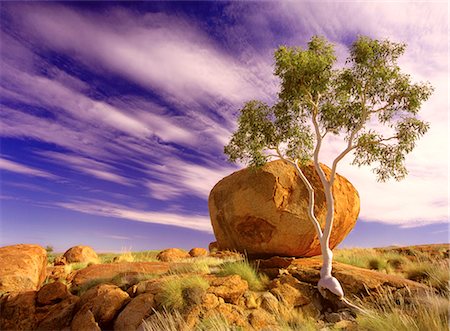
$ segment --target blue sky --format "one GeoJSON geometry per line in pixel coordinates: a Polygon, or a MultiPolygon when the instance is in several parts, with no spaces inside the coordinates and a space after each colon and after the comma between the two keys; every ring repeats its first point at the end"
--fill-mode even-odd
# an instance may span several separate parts
{"type": "MultiPolygon", "coordinates": [[[[0,164],[0,245],[28,242],[54,246],[56,250],[64,250],[75,244],[88,244],[100,251],[138,250],[171,247],[206,247],[213,237],[208,214],[207,197],[215,182],[243,166],[228,164],[222,151],[235,127],[237,111],[246,100],[257,99],[272,102],[276,97],[278,82],[273,76],[273,52],[279,45],[302,46],[315,34],[323,35],[335,44],[340,66],[344,64],[348,45],[360,34],[407,43],[409,48],[399,63],[416,81],[429,80],[436,91],[423,108],[422,115],[432,127],[408,159],[409,177],[401,182],[377,183],[370,169],[349,166],[350,158],[344,160],[338,170],[354,184],[361,196],[361,218],[342,246],[377,246],[448,242],[448,2],[340,2],[300,2],[161,2],[1,3],[0,128],[1,147],[0,164]]],[[[329,161],[342,145],[337,136],[322,151],[323,160],[329,161]]]]}

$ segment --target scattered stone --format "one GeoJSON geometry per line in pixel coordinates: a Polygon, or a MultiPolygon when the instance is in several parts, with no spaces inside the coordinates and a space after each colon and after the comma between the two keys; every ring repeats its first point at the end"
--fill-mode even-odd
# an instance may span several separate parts
{"type": "Polygon", "coordinates": [[[26,292],[15,292],[5,296],[0,299],[0,330],[4,331],[11,330],[22,330],[26,331],[35,329],[38,321],[35,315],[35,307],[36,291],[28,291],[26,292]]]}
{"type": "MultiPolygon", "coordinates": [[[[249,168],[238,171],[226,177],[217,183],[210,193],[208,204],[214,232],[217,242],[221,249],[228,249],[246,253],[251,256],[313,256],[321,254],[320,245],[313,225],[307,214],[309,200],[307,190],[294,168],[289,164],[279,160],[268,163],[256,171],[249,168]]],[[[329,247],[334,248],[341,242],[352,229],[356,223],[360,205],[358,193],[349,181],[337,174],[333,188],[335,203],[335,211],[333,227],[329,247]]],[[[313,165],[309,165],[301,168],[315,189],[315,212],[318,219],[325,221],[326,205],[323,187],[313,165]]],[[[321,166],[327,176],[330,172],[330,168],[321,166]]]]}
{"type": "Polygon", "coordinates": [[[47,267],[47,272],[46,270],[47,275],[47,279],[50,281],[66,281],[70,273],[68,267],[67,269],[65,265],[54,265],[56,266],[51,266],[47,267]]]}
{"type": "Polygon", "coordinates": [[[101,330],[98,324],[95,319],[94,315],[87,304],[80,309],[74,317],[71,324],[71,331],[101,331],[101,330]]]}
{"type": "Polygon", "coordinates": [[[37,304],[42,305],[49,305],[57,303],[65,299],[70,295],[66,285],[58,281],[50,283],[45,285],[38,291],[37,296],[37,304]]]}
{"type": "Polygon", "coordinates": [[[154,299],[154,295],[150,293],[144,293],[134,298],[122,311],[118,316],[114,324],[114,331],[133,331],[138,329],[144,319],[151,315],[153,311],[152,310],[155,306],[154,299]]]}
{"type": "Polygon", "coordinates": [[[208,251],[206,249],[202,248],[193,248],[189,251],[189,255],[192,257],[208,256],[208,251]]]}
{"type": "Polygon", "coordinates": [[[116,286],[111,284],[100,284],[88,290],[82,295],[78,304],[79,307],[87,306],[91,311],[95,318],[95,321],[102,327],[106,326],[115,318],[117,314],[124,305],[127,304],[130,299],[128,294],[116,286]]]}
{"type": "Polygon", "coordinates": [[[286,283],[280,284],[276,287],[271,289],[270,292],[276,296],[279,300],[290,306],[296,307],[301,306],[308,304],[311,301],[298,290],[290,285],[286,283]]]}
{"type": "Polygon", "coordinates": [[[242,308],[232,304],[226,303],[222,303],[212,310],[205,312],[204,318],[211,317],[215,315],[218,315],[225,319],[230,325],[234,325],[242,327],[247,330],[248,322],[242,308]]]}
{"type": "Polygon", "coordinates": [[[208,293],[212,293],[218,297],[223,298],[224,301],[228,303],[237,303],[238,299],[248,290],[248,283],[239,276],[237,275],[232,275],[224,277],[216,277],[212,278],[210,282],[210,286],[207,290],[208,293]]]}
{"type": "Polygon", "coordinates": [[[176,248],[170,248],[160,252],[157,256],[157,259],[164,262],[173,262],[182,259],[191,257],[188,253],[183,250],[176,248]]]}
{"type": "Polygon", "coordinates": [[[40,246],[37,245],[21,244],[9,246],[0,247],[0,292],[17,292],[34,290],[38,290],[46,278],[47,254],[46,250],[40,246]]]}
{"type": "Polygon", "coordinates": [[[63,255],[67,263],[76,263],[80,262],[85,263],[98,263],[99,261],[98,257],[95,251],[90,246],[86,246],[78,245],[80,246],[75,246],[66,251],[63,255]]]}
{"type": "Polygon", "coordinates": [[[53,265],[56,266],[63,266],[67,264],[68,264],[66,258],[63,256],[59,256],[55,258],[53,265]]]}
{"type": "Polygon", "coordinates": [[[208,249],[210,253],[213,253],[221,249],[220,248],[218,245],[217,241],[213,241],[215,242],[211,242],[208,246],[208,249]]]}
{"type": "Polygon", "coordinates": [[[36,311],[36,315],[39,316],[39,324],[36,330],[46,330],[50,331],[57,330],[61,330],[69,326],[75,312],[76,305],[79,300],[78,296],[69,296],[65,300],[53,305],[49,305],[42,307],[37,307],[36,311]]]}
{"type": "Polygon", "coordinates": [[[251,326],[257,330],[259,330],[267,328],[271,330],[274,328],[270,328],[276,326],[277,324],[275,317],[264,309],[256,309],[251,312],[248,317],[249,322],[251,326]]]}
{"type": "Polygon", "coordinates": [[[279,305],[279,301],[277,299],[272,293],[268,292],[264,292],[257,300],[257,304],[262,308],[271,313],[275,312],[278,308],[279,305]]]}
{"type": "Polygon", "coordinates": [[[211,293],[206,293],[203,295],[202,302],[202,307],[207,311],[211,310],[215,308],[220,304],[219,299],[217,296],[211,293]]]}

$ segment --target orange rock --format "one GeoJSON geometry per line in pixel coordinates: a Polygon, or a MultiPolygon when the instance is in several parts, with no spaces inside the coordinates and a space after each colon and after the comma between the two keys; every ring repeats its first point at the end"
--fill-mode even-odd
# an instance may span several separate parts
{"type": "Polygon", "coordinates": [[[220,277],[213,277],[210,281],[210,286],[206,292],[211,293],[218,297],[223,298],[224,301],[230,303],[237,303],[238,299],[248,290],[248,283],[239,276],[237,275],[230,275],[232,276],[220,277]]]}
{"type": "Polygon", "coordinates": [[[176,248],[170,248],[160,252],[157,256],[157,259],[164,262],[172,262],[185,258],[189,258],[190,256],[188,253],[183,250],[176,248]]]}
{"type": "Polygon", "coordinates": [[[276,325],[277,327],[277,323],[274,316],[263,309],[256,309],[249,314],[248,319],[250,324],[254,329],[259,330],[277,330],[276,325]]]}
{"type": "Polygon", "coordinates": [[[206,249],[202,248],[193,248],[189,251],[189,255],[192,257],[208,256],[208,251],[206,249]]]}
{"type": "Polygon", "coordinates": [[[109,284],[100,284],[88,290],[82,295],[78,304],[78,307],[88,306],[95,318],[95,321],[102,327],[111,323],[123,306],[127,304],[130,299],[128,294],[116,286],[109,284]]]}
{"type": "Polygon", "coordinates": [[[213,253],[214,252],[218,251],[220,249],[217,243],[217,241],[216,241],[209,243],[208,248],[209,252],[213,253]]]}
{"type": "Polygon", "coordinates": [[[38,316],[39,321],[38,330],[61,330],[69,326],[72,320],[73,316],[75,312],[76,305],[79,300],[78,296],[73,296],[71,295],[59,303],[42,307],[37,307],[36,312],[36,316],[38,316]]]}
{"type": "Polygon", "coordinates": [[[37,300],[36,300],[39,305],[48,305],[57,303],[63,300],[69,296],[69,293],[66,285],[58,281],[46,284],[38,291],[37,296],[37,300]]]}
{"type": "MultiPolygon", "coordinates": [[[[71,248],[64,253],[63,257],[67,263],[75,263],[79,262],[88,263],[98,263],[99,261],[98,257],[95,251],[89,246],[84,246],[78,245],[80,246],[75,246],[71,248]]],[[[60,260],[64,261],[63,259],[60,260]]]]}
{"type": "MultiPolygon", "coordinates": [[[[271,162],[257,170],[247,168],[236,172],[218,182],[210,194],[208,203],[213,229],[219,248],[241,251],[254,256],[311,256],[320,255],[320,245],[314,227],[307,214],[309,200],[307,190],[293,166],[280,160],[271,162]]],[[[333,229],[330,240],[330,247],[333,248],[342,241],[355,225],[359,212],[360,205],[358,193],[349,181],[337,174],[333,189],[335,201],[335,209],[333,229]]],[[[315,213],[323,228],[325,222],[326,210],[325,196],[321,182],[313,166],[309,165],[301,168],[315,189],[315,213]]],[[[328,176],[331,170],[322,164],[322,168],[328,176]]]]}
{"type": "Polygon", "coordinates": [[[169,269],[169,264],[162,262],[138,262],[130,263],[126,262],[124,263],[102,264],[95,264],[87,267],[76,272],[72,280],[72,286],[79,286],[89,281],[96,279],[110,279],[120,274],[128,273],[149,274],[161,274],[166,273],[169,269]]]}
{"type": "Polygon", "coordinates": [[[71,331],[101,331],[101,330],[98,324],[95,320],[94,316],[89,307],[89,306],[85,305],[80,309],[74,317],[71,323],[71,331]]]}
{"type": "Polygon", "coordinates": [[[152,310],[155,306],[153,294],[149,293],[144,293],[134,298],[122,311],[117,318],[114,324],[114,331],[133,331],[137,329],[141,325],[142,321],[150,315],[153,311],[152,310]]]}
{"type": "Polygon", "coordinates": [[[209,318],[215,316],[213,315],[218,315],[226,320],[230,325],[234,325],[242,327],[246,330],[248,329],[248,323],[242,308],[238,306],[232,304],[226,303],[220,303],[217,307],[205,313],[204,318],[209,318]]]}
{"type": "MultiPolygon", "coordinates": [[[[369,293],[375,293],[379,290],[385,288],[389,288],[398,290],[407,288],[413,291],[422,291],[428,289],[425,285],[409,280],[399,276],[387,274],[357,267],[337,262],[333,262],[333,269],[332,273],[339,281],[344,289],[344,293],[348,293],[352,295],[365,296],[369,293]]],[[[299,281],[316,285],[320,277],[320,270],[322,263],[321,258],[306,258],[302,259],[296,259],[289,268],[289,272],[299,281]]]]}
{"type": "Polygon", "coordinates": [[[0,301],[0,330],[4,331],[11,330],[34,330],[37,325],[37,319],[35,315],[35,305],[36,291],[28,291],[26,292],[22,292],[12,293],[1,298],[0,301]]]}
{"type": "Polygon", "coordinates": [[[37,245],[20,244],[18,245],[6,246],[0,248],[0,292],[15,292],[33,290],[39,289],[46,277],[47,254],[44,248],[37,245]]]}

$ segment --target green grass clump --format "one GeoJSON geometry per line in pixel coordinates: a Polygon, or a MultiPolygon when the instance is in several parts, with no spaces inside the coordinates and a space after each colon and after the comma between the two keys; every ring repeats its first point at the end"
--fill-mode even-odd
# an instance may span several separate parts
{"type": "Polygon", "coordinates": [[[223,276],[238,275],[243,279],[247,281],[250,290],[256,291],[260,291],[264,290],[268,282],[268,277],[264,275],[259,273],[246,261],[236,261],[222,264],[218,273],[219,276],[223,276]]]}
{"type": "Polygon", "coordinates": [[[200,321],[197,325],[195,330],[198,331],[239,331],[244,330],[242,327],[230,325],[228,321],[222,316],[218,314],[215,314],[210,317],[208,317],[200,321]]]}
{"type": "Polygon", "coordinates": [[[183,262],[171,265],[169,270],[169,274],[186,274],[191,273],[206,274],[210,273],[210,269],[208,265],[205,261],[197,261],[193,260],[192,262],[183,262]]]}
{"type": "Polygon", "coordinates": [[[108,283],[112,283],[110,278],[96,278],[98,279],[93,279],[88,281],[77,287],[72,288],[71,291],[74,294],[81,296],[90,289],[100,284],[108,283]]]}
{"type": "Polygon", "coordinates": [[[162,331],[160,330],[168,331],[172,331],[187,330],[188,326],[184,319],[178,311],[169,312],[165,308],[162,312],[155,311],[149,319],[143,321],[143,325],[144,331],[162,331]]]}
{"type": "Polygon", "coordinates": [[[369,269],[374,270],[381,271],[385,271],[387,274],[390,270],[390,267],[388,263],[384,258],[380,257],[373,257],[368,260],[368,265],[369,269]]]}
{"type": "Polygon", "coordinates": [[[167,309],[172,310],[180,310],[186,307],[186,300],[183,294],[188,289],[199,289],[204,292],[209,286],[208,281],[198,276],[189,276],[187,277],[174,278],[165,281],[162,285],[159,293],[157,294],[160,305],[167,309]]]}
{"type": "Polygon", "coordinates": [[[448,300],[430,292],[421,298],[403,298],[400,300],[393,295],[386,292],[381,299],[375,308],[371,310],[369,314],[362,314],[357,317],[357,320],[360,330],[369,331],[395,330],[398,331],[420,331],[424,330],[443,331],[448,331],[448,322],[449,324],[448,310],[450,307],[448,300]]]}

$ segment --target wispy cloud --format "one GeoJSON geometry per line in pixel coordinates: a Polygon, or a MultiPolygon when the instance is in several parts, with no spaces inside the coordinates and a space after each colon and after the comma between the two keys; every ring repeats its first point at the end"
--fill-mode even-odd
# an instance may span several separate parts
{"type": "Polygon", "coordinates": [[[71,154],[54,152],[50,151],[37,152],[37,154],[43,156],[48,160],[56,162],[59,164],[63,164],[68,167],[70,167],[95,177],[99,179],[113,182],[124,185],[131,185],[130,179],[120,175],[114,173],[115,169],[111,165],[91,159],[92,158],[83,157],[71,154]]]}
{"type": "Polygon", "coordinates": [[[136,221],[174,226],[198,230],[199,231],[212,232],[209,216],[199,215],[183,215],[171,213],[157,212],[133,209],[122,206],[101,201],[96,200],[94,201],[76,201],[56,203],[57,206],[84,213],[95,215],[118,218],[136,221]]]}
{"type": "Polygon", "coordinates": [[[46,171],[37,169],[5,158],[1,157],[0,158],[0,169],[3,171],[8,171],[29,176],[40,177],[50,179],[55,179],[58,177],[46,171]]]}

